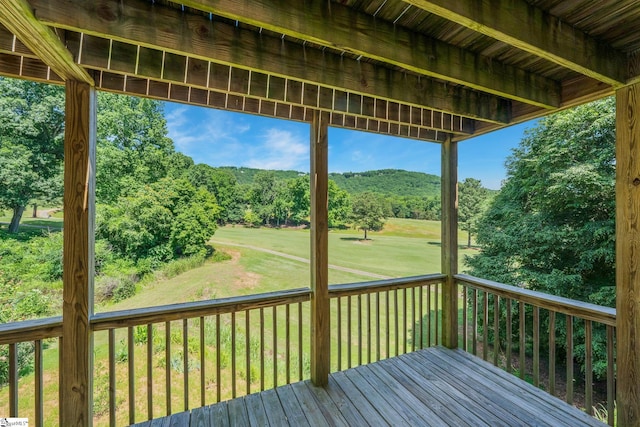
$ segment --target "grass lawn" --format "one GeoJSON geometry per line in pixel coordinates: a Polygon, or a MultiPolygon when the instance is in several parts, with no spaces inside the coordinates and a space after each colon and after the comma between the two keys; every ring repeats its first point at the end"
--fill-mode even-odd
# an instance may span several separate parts
{"type": "MultiPolygon", "coordinates": [[[[300,374],[298,366],[303,366],[303,376],[308,378],[309,360],[309,305],[305,302],[301,320],[297,316],[297,306],[293,306],[288,319],[283,306],[274,312],[271,308],[265,309],[261,319],[260,310],[250,312],[248,336],[246,331],[247,319],[242,311],[233,319],[228,315],[221,316],[221,375],[218,381],[214,376],[216,369],[215,315],[202,320],[206,326],[205,345],[201,349],[199,338],[200,318],[187,322],[188,373],[189,407],[200,406],[200,372],[204,369],[206,379],[204,391],[208,402],[214,402],[219,382],[222,399],[231,397],[235,385],[237,395],[243,395],[249,380],[252,392],[260,389],[263,375],[265,388],[272,387],[274,372],[278,374],[278,383],[283,383],[287,375],[285,347],[287,330],[291,337],[290,375],[296,380],[300,374]],[[251,355],[252,365],[247,370],[246,359],[247,350],[251,355]],[[261,321],[265,325],[263,342],[259,335],[261,321]],[[200,366],[201,351],[205,354],[205,366],[200,366]],[[297,340],[299,330],[303,336],[302,348],[297,340]],[[259,364],[260,353],[264,355],[264,365],[259,364]],[[235,361],[230,355],[234,347],[236,356],[235,361]],[[297,355],[301,349],[303,354],[302,360],[297,355]]],[[[309,286],[309,265],[303,260],[292,259],[263,251],[269,250],[309,259],[309,231],[296,229],[254,229],[228,226],[219,229],[213,239],[215,248],[231,254],[230,260],[215,263],[210,262],[172,278],[145,284],[135,296],[115,304],[96,307],[95,312],[119,310],[267,292],[309,286]]],[[[361,232],[353,230],[331,231],[329,237],[330,264],[385,276],[397,277],[440,272],[440,222],[391,219],[382,232],[370,233],[371,240],[363,241],[361,232]]],[[[397,296],[382,294],[379,303],[374,296],[369,300],[352,298],[351,316],[346,309],[347,300],[342,300],[341,323],[342,368],[357,364],[359,358],[366,360],[382,348],[383,358],[386,351],[385,342],[369,341],[367,333],[360,335],[357,331],[359,312],[363,331],[375,328],[376,317],[380,319],[382,336],[389,336],[391,347],[395,345],[395,321],[411,326],[410,308],[403,305],[413,298],[400,292],[397,296]],[[388,297],[391,304],[391,323],[387,323],[385,308],[388,297]],[[399,303],[399,320],[393,313],[393,305],[399,303]],[[351,317],[353,331],[349,332],[347,316],[351,317]],[[357,352],[359,341],[362,353],[357,352]],[[379,304],[380,312],[374,307],[379,304]]],[[[179,321],[171,323],[171,360],[166,360],[165,324],[155,324],[152,357],[154,414],[159,415],[165,412],[166,365],[170,364],[173,412],[184,409],[184,352],[183,323],[179,321]]],[[[94,344],[96,425],[108,424],[108,415],[105,411],[108,397],[108,335],[103,332],[96,334],[94,344]]],[[[118,425],[127,423],[128,393],[127,330],[116,330],[116,354],[118,425]]],[[[55,424],[57,419],[57,376],[58,352],[55,344],[44,352],[45,379],[44,383],[46,424],[55,424]]],[[[135,365],[132,372],[135,385],[137,421],[145,420],[147,396],[147,347],[143,336],[134,348],[135,365]]],[[[32,374],[20,379],[20,413],[31,418],[34,392],[32,374]]],[[[329,269],[329,283],[347,283],[375,280],[365,274],[329,269]]],[[[332,369],[337,369],[337,300],[332,301],[332,369]]],[[[398,338],[402,344],[410,339],[401,324],[398,338]]],[[[135,329],[136,341],[147,332],[144,326],[135,329]]],[[[460,249],[460,259],[474,250],[460,249]]],[[[5,401],[4,396],[8,389],[0,389],[0,402],[5,401]]],[[[460,245],[466,243],[466,235],[461,234],[460,245]]],[[[432,305],[439,294],[431,292],[432,305]]]]}

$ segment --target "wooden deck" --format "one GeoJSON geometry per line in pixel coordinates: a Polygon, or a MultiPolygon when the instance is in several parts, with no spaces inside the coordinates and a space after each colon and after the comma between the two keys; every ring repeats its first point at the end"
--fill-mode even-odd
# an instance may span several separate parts
{"type": "Polygon", "coordinates": [[[493,366],[460,350],[449,350],[441,348],[430,348],[340,372],[333,373],[326,388],[314,387],[308,380],[182,413],[137,424],[135,426],[306,426],[362,426],[369,425],[446,426],[605,426],[587,414],[493,366]]]}

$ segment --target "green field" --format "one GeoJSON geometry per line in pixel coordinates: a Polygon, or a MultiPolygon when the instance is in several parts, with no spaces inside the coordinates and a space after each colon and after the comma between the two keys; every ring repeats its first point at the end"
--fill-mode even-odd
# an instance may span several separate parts
{"type": "MultiPolygon", "coordinates": [[[[214,248],[232,255],[230,260],[219,262],[210,262],[172,278],[148,282],[133,297],[115,304],[96,307],[96,312],[109,311],[252,294],[309,286],[309,230],[293,229],[253,229],[229,226],[218,229],[213,239],[214,248]]],[[[222,399],[231,397],[234,382],[239,396],[245,393],[248,378],[253,392],[259,390],[263,372],[266,389],[273,385],[273,373],[277,372],[279,385],[285,381],[287,368],[284,362],[285,336],[289,327],[292,339],[290,376],[295,380],[300,374],[297,366],[302,364],[304,377],[308,376],[309,305],[304,303],[302,322],[297,319],[294,306],[288,319],[282,306],[275,314],[277,336],[273,335],[274,311],[268,308],[264,313],[264,352],[260,353],[261,342],[259,338],[260,312],[254,309],[249,320],[250,336],[246,333],[247,318],[240,312],[233,321],[227,314],[221,317],[221,376],[219,380],[222,399]],[[258,360],[260,354],[266,354],[263,369],[255,361],[247,371],[246,362],[247,347],[253,360],[258,360]],[[295,354],[299,349],[296,338],[300,327],[304,337],[301,349],[305,356],[300,360],[295,354]],[[236,359],[229,357],[235,347],[236,359]]],[[[388,221],[384,231],[370,234],[371,240],[363,241],[361,232],[353,230],[331,231],[329,237],[330,265],[329,283],[345,283],[377,280],[372,275],[397,277],[440,272],[439,222],[392,219],[388,221]],[[341,271],[340,266],[358,271],[341,271]]],[[[366,334],[360,336],[354,331],[348,336],[347,316],[352,315],[353,326],[360,310],[364,329],[374,327],[376,318],[380,319],[382,334],[390,337],[392,348],[396,339],[393,316],[387,330],[384,308],[387,303],[408,314],[401,322],[411,327],[411,304],[405,305],[413,296],[400,293],[370,299],[353,297],[351,314],[346,309],[346,298],[341,309],[342,321],[342,368],[357,364],[360,357],[365,361],[382,347],[382,357],[386,354],[385,343],[373,341],[369,344],[366,334]],[[372,326],[366,325],[366,319],[372,319],[372,326]]],[[[154,386],[154,413],[159,415],[165,412],[166,363],[171,365],[172,405],[174,411],[184,409],[184,355],[183,322],[172,322],[171,327],[171,360],[166,360],[165,324],[154,324],[152,365],[154,386]]],[[[203,319],[207,332],[205,336],[205,366],[200,366],[199,318],[188,322],[188,347],[190,406],[199,406],[200,391],[199,374],[203,368],[206,373],[205,395],[208,402],[215,401],[218,383],[213,376],[216,366],[216,350],[214,316],[203,319]]],[[[108,421],[107,404],[108,400],[108,336],[102,332],[95,335],[95,395],[96,425],[105,425],[108,421]]],[[[146,326],[134,329],[136,339],[133,374],[135,379],[137,421],[145,419],[146,409],[147,363],[146,326]]],[[[127,330],[117,330],[116,335],[118,424],[127,423],[128,391],[127,330]]],[[[44,354],[44,385],[46,424],[54,424],[57,417],[57,350],[55,342],[44,354]]],[[[33,374],[20,380],[20,414],[32,416],[33,395],[33,374]]],[[[336,369],[337,358],[335,328],[332,340],[332,369],[336,369]]],[[[401,352],[405,343],[412,338],[402,334],[402,324],[398,336],[401,352]]],[[[332,323],[337,317],[337,300],[332,303],[332,323]]],[[[0,392],[0,401],[8,401],[2,396],[8,391],[5,387],[0,392]]],[[[474,250],[461,249],[460,258],[474,250]]],[[[460,245],[466,241],[466,235],[460,234],[460,245]]],[[[431,293],[432,305],[438,294],[431,293]]]]}

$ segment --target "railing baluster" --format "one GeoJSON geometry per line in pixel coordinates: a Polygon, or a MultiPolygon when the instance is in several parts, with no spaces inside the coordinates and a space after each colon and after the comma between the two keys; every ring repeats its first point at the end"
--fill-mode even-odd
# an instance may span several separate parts
{"type": "Polygon", "coordinates": [[[431,317],[432,309],[432,304],[431,300],[432,290],[431,286],[428,287],[427,295],[427,299],[426,303],[427,307],[427,347],[431,347],[432,343],[431,327],[432,323],[431,321],[432,315],[431,317]]]}
{"type": "Polygon", "coordinates": [[[9,415],[11,417],[18,417],[18,379],[17,364],[17,344],[12,342],[9,346],[9,351],[8,355],[9,359],[9,415]]]}
{"type": "Polygon", "coordinates": [[[462,347],[465,352],[468,351],[468,318],[467,320],[468,315],[467,313],[468,309],[467,290],[468,290],[466,286],[462,286],[462,308],[461,306],[462,311],[462,347]]]}
{"type": "Polygon", "coordinates": [[[264,324],[264,309],[260,307],[260,390],[263,391],[265,390],[265,364],[264,357],[265,347],[264,324]]]}
{"type": "Polygon", "coordinates": [[[394,291],[394,316],[395,320],[394,325],[395,331],[394,329],[395,335],[395,356],[399,355],[399,316],[398,291],[396,288],[394,291]]]}
{"type": "Polygon", "coordinates": [[[372,349],[371,334],[371,294],[368,292],[366,296],[367,300],[367,310],[366,308],[367,316],[367,363],[371,363],[371,353],[372,349]]]}
{"type": "Polygon", "coordinates": [[[153,328],[151,324],[147,324],[147,402],[148,420],[153,419],[153,328]]]}
{"type": "Polygon", "coordinates": [[[585,392],[585,409],[589,415],[593,415],[593,370],[592,337],[592,320],[585,320],[585,392]]]}
{"type": "Polygon", "coordinates": [[[478,291],[475,289],[473,289],[473,296],[472,319],[472,323],[473,327],[472,336],[472,341],[473,355],[477,356],[478,352],[477,353],[478,331],[478,291]]]}
{"type": "Polygon", "coordinates": [[[273,388],[277,387],[278,381],[278,365],[277,360],[278,360],[277,337],[277,306],[273,306],[272,311],[273,338],[273,388]]]}
{"type": "Polygon", "coordinates": [[[419,350],[424,348],[424,317],[425,316],[423,304],[423,299],[424,287],[420,287],[419,290],[419,346],[419,350]]]}
{"type": "Polygon", "coordinates": [[[525,360],[526,329],[526,325],[525,306],[523,301],[519,301],[519,376],[521,379],[525,379],[525,373],[526,369],[525,360]]]}
{"type": "Polygon", "coordinates": [[[493,296],[494,304],[494,327],[493,358],[493,362],[494,366],[498,366],[499,361],[500,341],[499,321],[500,313],[500,300],[499,296],[495,295],[493,296]]]}
{"type": "Polygon", "coordinates": [[[285,326],[286,343],[285,352],[285,358],[286,364],[285,368],[286,372],[286,384],[291,384],[290,377],[290,345],[291,341],[290,336],[290,304],[286,304],[285,309],[285,315],[286,319],[285,326]]]}
{"type": "Polygon", "coordinates": [[[539,307],[535,306],[533,308],[533,385],[539,388],[539,381],[540,377],[539,372],[539,325],[539,315],[540,311],[539,307]]]}
{"type": "Polygon", "coordinates": [[[185,411],[189,409],[189,368],[188,363],[189,363],[188,332],[188,319],[183,319],[183,371],[184,393],[184,409],[185,411]]]}
{"type": "Polygon", "coordinates": [[[555,365],[556,361],[555,326],[555,319],[556,315],[555,311],[549,311],[549,351],[548,355],[549,365],[549,393],[555,396],[556,393],[555,388],[555,371],[556,373],[555,365]]]}
{"type": "Polygon", "coordinates": [[[347,299],[347,367],[351,369],[352,365],[351,348],[352,348],[351,341],[352,340],[351,327],[352,322],[351,319],[351,296],[348,296],[347,299]]]}
{"type": "Polygon", "coordinates": [[[216,402],[221,402],[221,335],[221,323],[220,314],[217,314],[216,317],[216,402]]]}
{"type": "Polygon", "coordinates": [[[488,338],[488,300],[489,296],[488,292],[484,292],[483,295],[483,360],[487,361],[488,357],[488,349],[489,345],[488,338]]]}
{"type": "Polygon", "coordinates": [[[206,375],[205,364],[206,360],[205,353],[205,320],[204,316],[200,316],[200,327],[199,329],[200,335],[199,339],[200,343],[200,378],[201,400],[201,406],[205,406],[206,399],[205,396],[206,385],[205,382],[206,375]]]}
{"type": "Polygon", "coordinates": [[[441,288],[440,284],[435,284],[435,307],[434,311],[435,323],[434,331],[435,335],[435,345],[440,344],[440,335],[441,333],[439,325],[440,312],[439,307],[441,296],[441,288]]]}
{"type": "Polygon", "coordinates": [[[303,381],[303,320],[302,307],[302,303],[298,303],[298,326],[299,324],[298,333],[298,352],[299,350],[298,359],[298,363],[299,381],[303,381]]]}
{"type": "Polygon", "coordinates": [[[381,293],[377,291],[376,296],[376,338],[377,336],[376,343],[376,361],[379,361],[381,357],[381,330],[380,319],[381,315],[380,310],[380,299],[381,293]]]}
{"type": "Polygon", "coordinates": [[[108,330],[108,336],[109,380],[109,423],[110,427],[115,427],[116,423],[116,414],[115,410],[116,402],[116,371],[115,348],[115,329],[112,328],[108,330]]]}
{"type": "Polygon", "coordinates": [[[340,371],[342,370],[342,311],[341,304],[342,298],[338,297],[337,300],[337,370],[340,371]]]}
{"type": "Polygon", "coordinates": [[[246,395],[251,394],[251,359],[250,336],[250,311],[246,309],[245,314],[245,354],[246,384],[246,395]]]}
{"type": "Polygon", "coordinates": [[[511,373],[513,372],[512,359],[512,301],[509,297],[506,300],[506,350],[506,366],[505,368],[507,372],[511,373]]]}
{"type": "Polygon", "coordinates": [[[171,383],[172,385],[171,378],[171,322],[167,321],[165,324],[165,362],[166,384],[166,414],[168,415],[172,414],[171,383]]]}
{"type": "Polygon", "coordinates": [[[362,343],[362,301],[360,293],[357,298],[357,308],[358,338],[358,365],[362,365],[362,352],[363,348],[362,343]]]}
{"type": "Polygon", "coordinates": [[[133,327],[128,327],[127,352],[128,350],[128,373],[129,411],[129,424],[135,424],[135,377],[134,372],[135,372],[134,349],[134,334],[133,327]]]}
{"type": "Polygon", "coordinates": [[[232,398],[237,398],[236,381],[236,345],[236,320],[235,311],[231,313],[231,374],[232,398]]]}
{"type": "Polygon", "coordinates": [[[573,316],[569,315],[566,315],[566,367],[567,371],[566,378],[566,402],[573,405],[573,394],[574,372],[574,365],[573,361],[574,357],[573,332],[573,316]]]}
{"type": "Polygon", "coordinates": [[[615,423],[615,371],[614,348],[615,334],[614,327],[610,325],[607,325],[607,413],[608,417],[607,422],[612,427],[615,423]]]}
{"type": "Polygon", "coordinates": [[[35,346],[34,362],[35,400],[35,422],[36,426],[42,426],[44,422],[43,411],[43,403],[44,399],[43,394],[43,357],[42,353],[43,351],[42,340],[37,340],[34,342],[35,346]]]}
{"type": "Polygon", "coordinates": [[[407,353],[408,330],[407,325],[407,290],[405,287],[402,291],[403,295],[403,305],[402,303],[403,309],[402,320],[403,328],[402,326],[403,346],[403,353],[407,353]]]}

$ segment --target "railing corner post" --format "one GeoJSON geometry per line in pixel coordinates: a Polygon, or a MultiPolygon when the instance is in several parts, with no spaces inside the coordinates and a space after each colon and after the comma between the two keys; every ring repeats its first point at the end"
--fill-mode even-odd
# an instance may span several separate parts
{"type": "Polygon", "coordinates": [[[458,255],[458,217],[457,209],[458,205],[457,190],[457,164],[458,160],[457,145],[450,136],[442,143],[441,154],[441,175],[441,207],[442,211],[441,220],[441,272],[446,275],[442,293],[442,344],[449,348],[456,348],[458,344],[458,298],[457,285],[454,277],[457,273],[458,255]]]}

